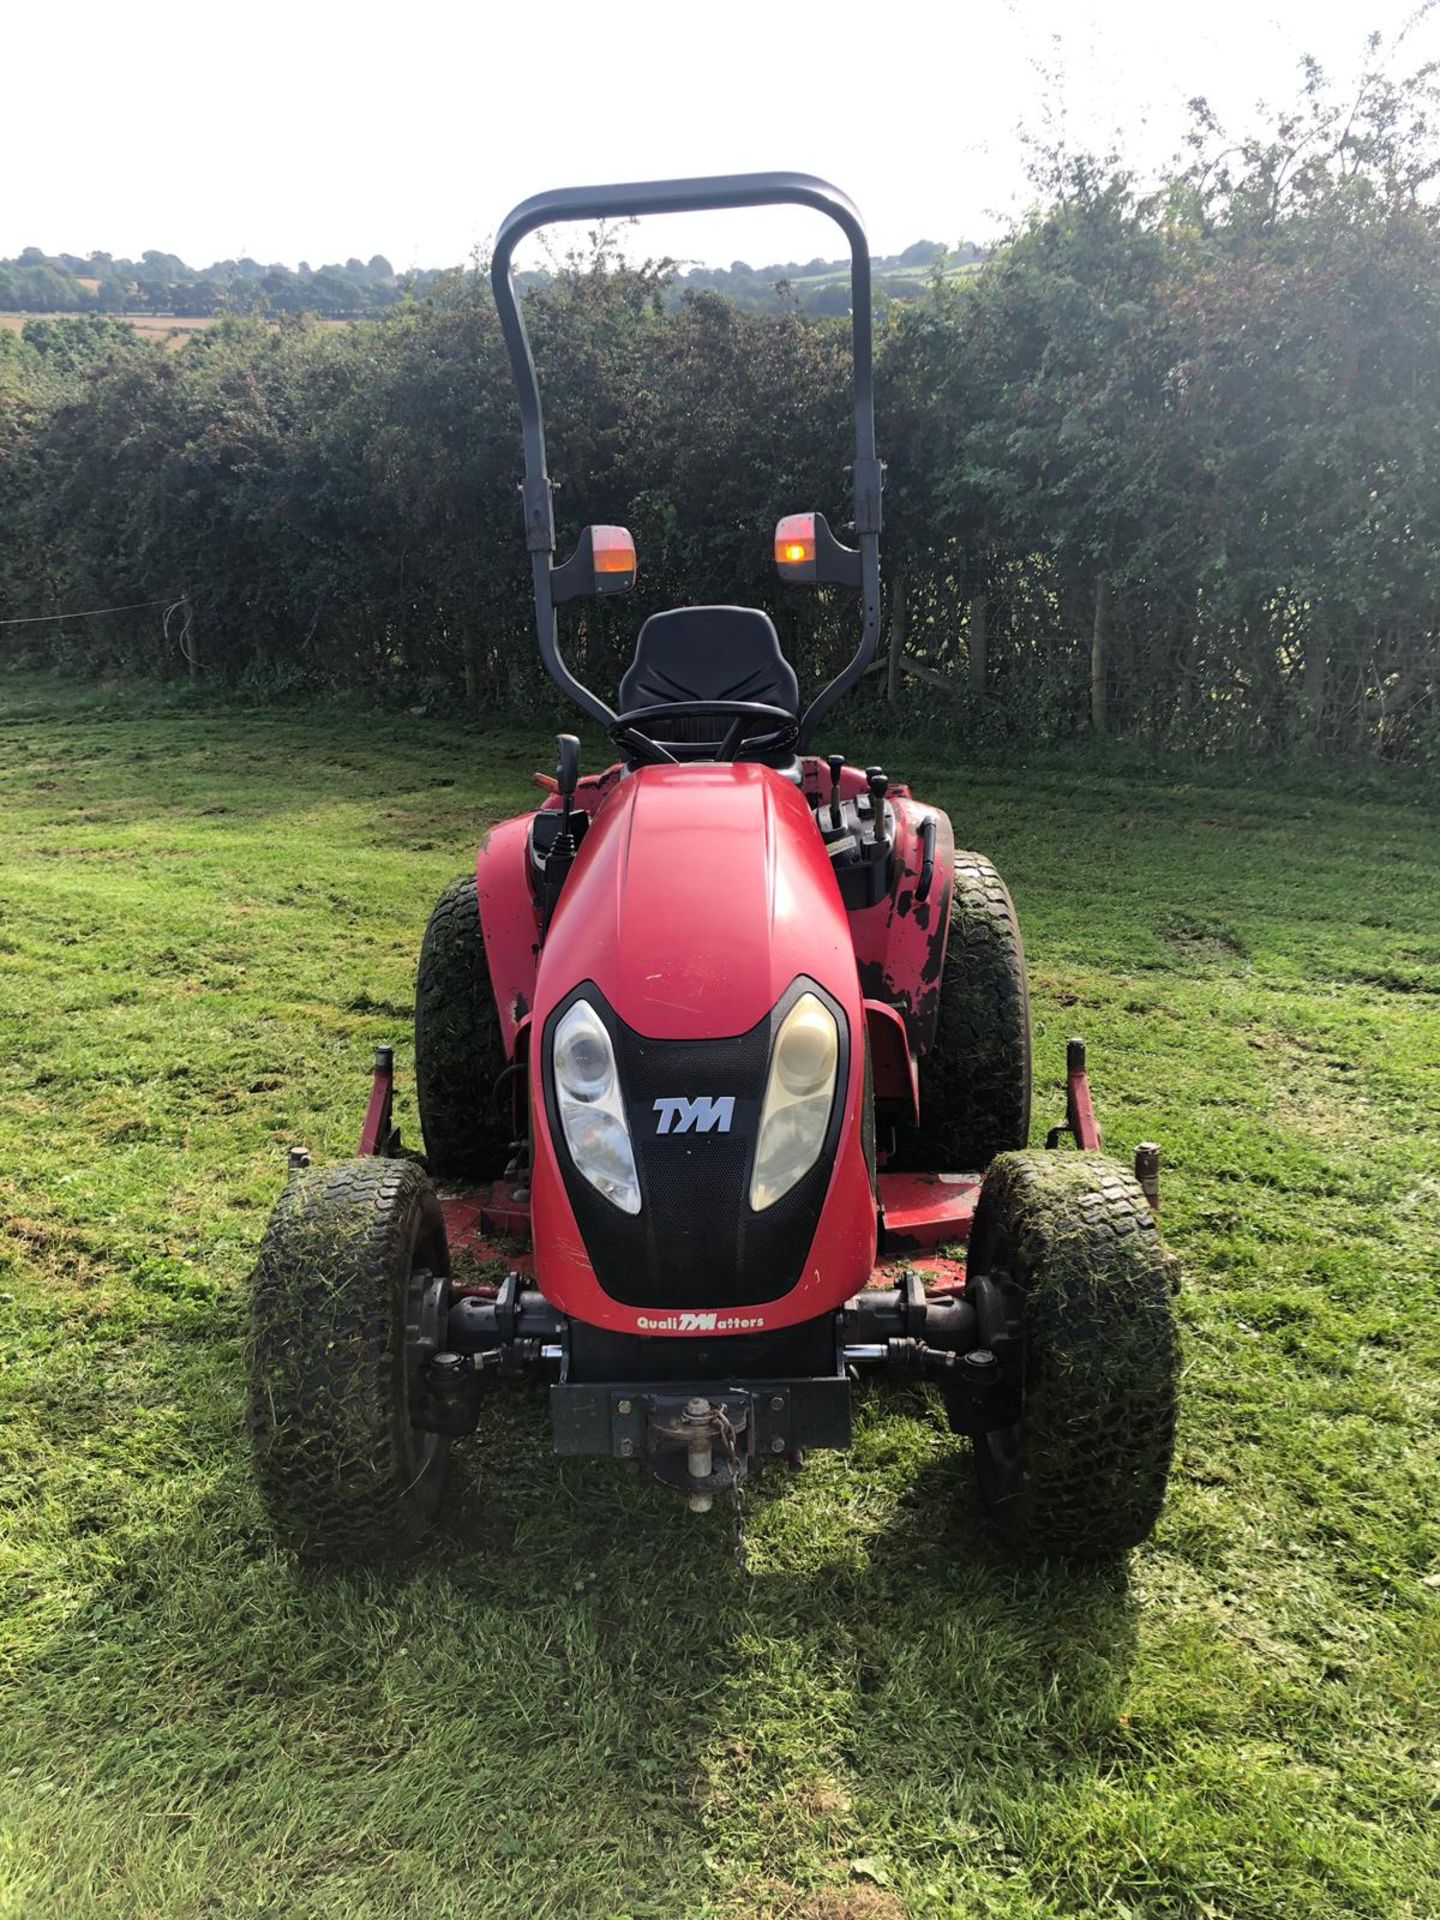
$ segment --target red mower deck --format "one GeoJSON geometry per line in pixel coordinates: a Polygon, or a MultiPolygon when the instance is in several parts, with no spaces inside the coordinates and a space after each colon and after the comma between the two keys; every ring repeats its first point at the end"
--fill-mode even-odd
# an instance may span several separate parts
{"type": "MultiPolygon", "coordinates": [[[[966,1277],[965,1248],[983,1181],[981,1175],[879,1172],[878,1176],[879,1254],[869,1285],[877,1290],[895,1288],[906,1271],[918,1274],[928,1295],[943,1299],[963,1294],[966,1277]]],[[[440,1192],[451,1256],[463,1267],[501,1267],[531,1278],[529,1190],[500,1179],[464,1193],[440,1192]]],[[[1066,1133],[1081,1150],[1098,1152],[1103,1146],[1090,1092],[1083,1041],[1071,1041],[1067,1061],[1067,1120],[1052,1132],[1052,1145],[1066,1133]]],[[[394,1143],[394,1049],[378,1049],[357,1157],[381,1155],[394,1143]]],[[[1136,1173],[1155,1212],[1159,1210],[1158,1149],[1148,1144],[1136,1150],[1136,1173]]],[[[454,1292],[493,1299],[500,1282],[456,1278],[454,1292]]]]}

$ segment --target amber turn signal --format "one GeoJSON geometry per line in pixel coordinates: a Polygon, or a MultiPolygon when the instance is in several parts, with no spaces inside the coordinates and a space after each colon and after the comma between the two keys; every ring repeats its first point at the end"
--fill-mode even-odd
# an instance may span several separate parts
{"type": "Polygon", "coordinates": [[[590,530],[595,575],[634,575],[637,569],[636,549],[632,536],[626,528],[609,526],[593,526],[590,530]]]}
{"type": "Polygon", "coordinates": [[[782,578],[793,583],[813,583],[817,577],[816,567],[817,553],[816,515],[810,513],[785,516],[778,523],[775,530],[774,549],[776,564],[782,578]]]}

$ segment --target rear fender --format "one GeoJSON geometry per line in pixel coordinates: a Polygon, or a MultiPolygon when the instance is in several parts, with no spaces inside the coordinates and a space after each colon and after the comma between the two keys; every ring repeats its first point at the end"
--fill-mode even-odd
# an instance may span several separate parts
{"type": "Polygon", "coordinates": [[[483,837],[477,853],[477,896],[487,964],[507,1059],[515,1060],[518,1029],[533,1008],[540,942],[538,916],[528,877],[528,844],[532,814],[502,822],[483,837]]]}
{"type": "MultiPolygon", "coordinates": [[[[527,814],[501,823],[484,836],[477,853],[477,892],[487,962],[508,1060],[517,1058],[517,1033],[534,1004],[540,945],[539,919],[529,873],[529,838],[535,815],[527,814]]],[[[619,763],[578,781],[574,799],[575,810],[593,816],[624,773],[619,763]]],[[[551,813],[561,806],[552,776],[535,773],[534,780],[546,795],[538,810],[551,813]]]]}
{"type": "MultiPolygon", "coordinates": [[[[875,906],[853,912],[849,918],[861,985],[867,999],[894,1008],[903,1020],[911,1056],[918,1062],[933,1044],[939,1014],[939,988],[948,938],[954,862],[954,834],[945,812],[916,801],[905,786],[896,786],[887,796],[895,821],[895,881],[890,895],[875,906]],[[924,823],[932,818],[935,824],[933,867],[928,892],[918,898],[925,859],[924,823]]],[[[829,797],[829,773],[825,762],[811,756],[803,762],[803,786],[812,803],[829,797]]],[[[864,773],[847,766],[841,774],[841,799],[856,799],[868,790],[864,773]]]]}
{"type": "Polygon", "coordinates": [[[939,1014],[939,990],[948,939],[955,853],[953,831],[945,812],[916,801],[903,793],[893,801],[896,825],[896,878],[890,898],[850,916],[863,992],[896,1007],[905,1022],[912,1056],[918,1061],[933,1045],[939,1014]],[[920,885],[926,858],[925,822],[934,821],[933,865],[928,889],[921,898],[920,885]]]}

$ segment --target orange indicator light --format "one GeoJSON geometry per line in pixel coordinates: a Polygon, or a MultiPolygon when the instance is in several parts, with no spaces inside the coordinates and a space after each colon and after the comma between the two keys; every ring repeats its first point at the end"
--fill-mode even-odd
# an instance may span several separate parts
{"type": "Polygon", "coordinates": [[[635,574],[637,566],[636,551],[632,536],[627,529],[608,526],[593,526],[591,531],[594,572],[598,575],[635,574]]]}
{"type": "Polygon", "coordinates": [[[817,554],[815,514],[798,514],[784,517],[778,523],[775,533],[775,560],[784,577],[813,580],[817,554]]]}

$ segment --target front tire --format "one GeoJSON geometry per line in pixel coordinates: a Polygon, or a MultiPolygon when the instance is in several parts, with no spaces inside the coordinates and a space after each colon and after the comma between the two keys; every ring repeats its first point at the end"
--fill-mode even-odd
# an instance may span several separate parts
{"type": "Polygon", "coordinates": [[[1030,1017],[1025,957],[1013,901],[994,866],[979,853],[959,852],[955,858],[949,930],[939,990],[939,1009],[935,1038],[920,1064],[921,1126],[897,1123],[893,1167],[913,1171],[983,1170],[998,1153],[1025,1147],[1029,1137],[1032,1083],[1030,1017]]]}
{"type": "Polygon", "coordinates": [[[373,1557],[414,1538],[433,1518],[443,1489],[450,1441],[410,1425],[420,1369],[443,1336],[449,1273],[444,1222],[434,1189],[414,1162],[373,1157],[294,1176],[275,1208],[262,1243],[253,1294],[249,1415],[257,1478],[271,1520],[282,1539],[317,1558],[373,1557]]]}
{"type": "Polygon", "coordinates": [[[984,1179],[966,1261],[974,1276],[1005,1276],[1018,1293],[1023,1359],[1023,1409],[1016,1425],[975,1438],[975,1460],[981,1500],[1004,1542],[1025,1557],[1105,1558],[1122,1554],[1149,1536],[1163,1503],[1174,1444],[1179,1352],[1167,1261],[1150,1207],[1133,1177],[1117,1163],[1097,1154],[1014,1153],[998,1158],[984,1179]]]}

